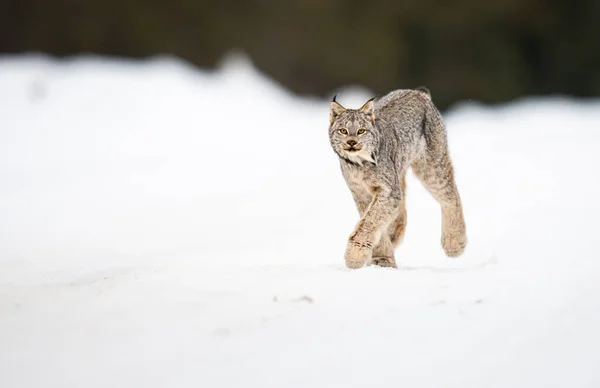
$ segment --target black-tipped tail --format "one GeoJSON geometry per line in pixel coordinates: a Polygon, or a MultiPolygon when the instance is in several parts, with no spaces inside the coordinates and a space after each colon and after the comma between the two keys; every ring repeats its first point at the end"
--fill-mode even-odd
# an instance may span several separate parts
{"type": "Polygon", "coordinates": [[[424,93],[430,97],[431,97],[431,94],[428,88],[423,86],[421,86],[414,89],[417,91],[424,93]]]}

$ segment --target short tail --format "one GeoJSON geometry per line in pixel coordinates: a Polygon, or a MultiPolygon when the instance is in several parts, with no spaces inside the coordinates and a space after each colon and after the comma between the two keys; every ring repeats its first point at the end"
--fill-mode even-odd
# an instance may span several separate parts
{"type": "Polygon", "coordinates": [[[427,88],[423,86],[419,86],[421,87],[417,87],[415,90],[425,95],[430,99],[431,99],[431,93],[428,88],[427,88]]]}

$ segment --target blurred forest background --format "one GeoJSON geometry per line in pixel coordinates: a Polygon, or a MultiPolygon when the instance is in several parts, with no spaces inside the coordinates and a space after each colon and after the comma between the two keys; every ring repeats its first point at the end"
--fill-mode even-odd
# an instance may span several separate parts
{"type": "Polygon", "coordinates": [[[600,95],[600,0],[450,0],[444,1],[422,0],[211,0],[0,0],[0,53],[43,52],[61,56],[85,53],[105,54],[139,58],[168,52],[204,68],[213,68],[230,49],[240,49],[248,53],[258,68],[295,93],[327,97],[338,87],[354,84],[364,85],[379,94],[395,88],[409,88],[424,85],[431,89],[438,104],[444,109],[459,100],[472,99],[488,102],[501,102],[525,95],[563,94],[584,97],[600,95]]]}

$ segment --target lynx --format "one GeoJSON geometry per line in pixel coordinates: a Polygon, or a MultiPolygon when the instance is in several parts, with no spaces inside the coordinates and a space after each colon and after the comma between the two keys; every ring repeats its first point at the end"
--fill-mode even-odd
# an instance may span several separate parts
{"type": "Polygon", "coordinates": [[[442,216],[442,231],[441,244],[447,256],[454,257],[462,255],[467,243],[466,231],[461,201],[454,178],[454,172],[448,149],[446,131],[441,115],[426,88],[419,88],[415,90],[396,90],[380,98],[367,101],[360,109],[346,109],[333,98],[330,107],[330,121],[329,134],[331,146],[339,157],[342,173],[351,192],[361,218],[349,238],[345,254],[346,267],[356,269],[370,264],[396,268],[394,248],[402,241],[406,226],[405,189],[405,176],[409,167],[441,206],[442,216]]]}

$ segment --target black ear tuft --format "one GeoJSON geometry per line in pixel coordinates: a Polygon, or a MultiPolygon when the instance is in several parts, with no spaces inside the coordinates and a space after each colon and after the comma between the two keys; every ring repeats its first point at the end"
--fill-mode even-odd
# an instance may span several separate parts
{"type": "Polygon", "coordinates": [[[332,102],[338,102],[336,100],[337,96],[337,95],[338,94],[334,95],[332,102]]]}
{"type": "Polygon", "coordinates": [[[335,95],[330,105],[330,123],[333,123],[337,117],[343,113],[346,109],[340,104],[336,101],[336,99],[337,95],[335,95]]]}

